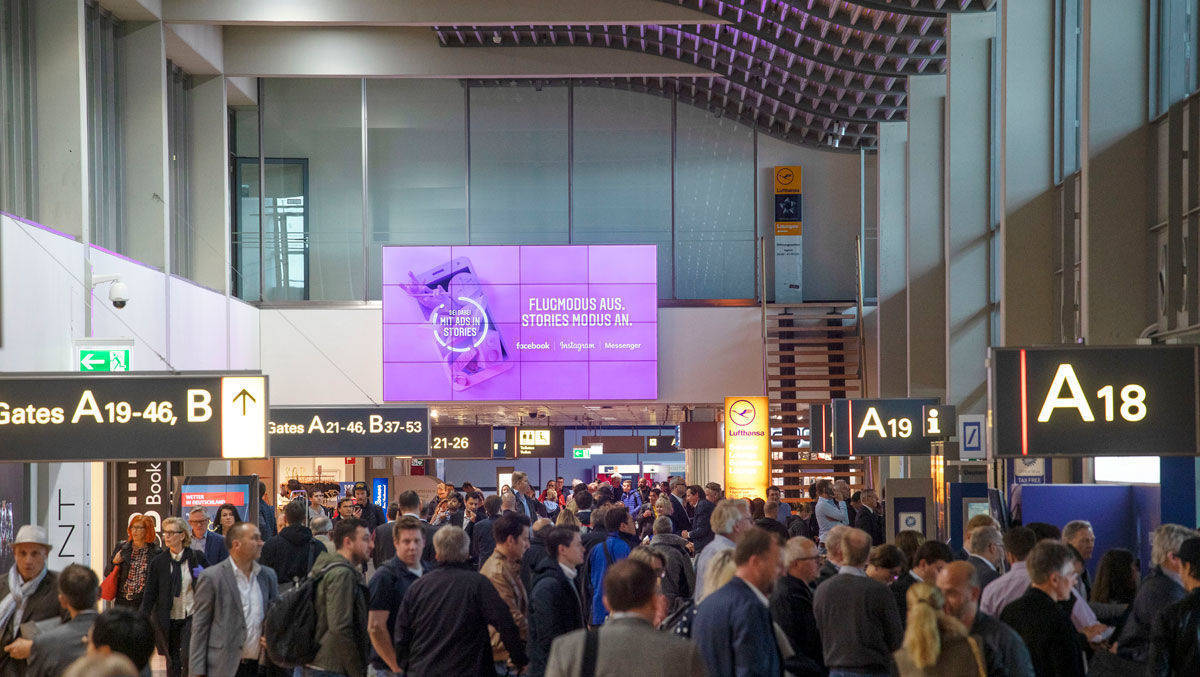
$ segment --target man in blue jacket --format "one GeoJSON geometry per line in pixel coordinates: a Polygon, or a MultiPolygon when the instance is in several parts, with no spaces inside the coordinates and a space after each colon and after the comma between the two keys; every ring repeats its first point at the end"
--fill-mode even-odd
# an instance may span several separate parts
{"type": "Polygon", "coordinates": [[[604,541],[592,547],[588,555],[588,577],[591,588],[591,625],[596,626],[603,624],[607,616],[608,612],[603,602],[603,579],[608,567],[615,562],[628,557],[631,551],[630,545],[620,536],[620,532],[633,533],[635,528],[632,516],[624,505],[616,505],[604,513],[604,528],[608,535],[604,541]]]}
{"type": "Polygon", "coordinates": [[[775,677],[782,674],[782,661],[775,638],[768,597],[782,570],[781,550],[778,540],[764,529],[752,528],[742,535],[734,551],[736,574],[730,582],[707,597],[698,607],[692,626],[692,639],[700,647],[710,674],[743,677],[775,677]]]}

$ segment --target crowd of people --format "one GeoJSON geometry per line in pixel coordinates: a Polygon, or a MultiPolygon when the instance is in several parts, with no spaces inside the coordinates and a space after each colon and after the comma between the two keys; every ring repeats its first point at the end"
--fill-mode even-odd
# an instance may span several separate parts
{"type": "Polygon", "coordinates": [[[280,518],[248,524],[222,508],[212,529],[204,509],[161,521],[135,517],[107,563],[104,581],[83,565],[50,572],[45,564],[51,545],[41,527],[24,526],[12,544],[15,564],[0,583],[0,675],[146,675],[152,653],[163,655],[169,675],[259,676],[528,675],[562,677],[618,674],[744,676],[1000,675],[1050,677],[1118,674],[1197,675],[1200,668],[1200,534],[1179,525],[1164,524],[1152,534],[1150,570],[1142,577],[1134,553],[1116,548],[1104,553],[1092,578],[1085,565],[1096,551],[1096,534],[1089,523],[1002,525],[986,514],[969,520],[959,550],[915,532],[899,532],[889,544],[879,498],[874,491],[850,492],[846,483],[820,479],[811,489],[811,501],[789,506],[773,486],[760,499],[726,499],[719,484],[689,485],[677,476],[661,483],[620,478],[569,487],[558,477],[539,492],[520,471],[496,496],[443,483],[431,502],[407,490],[383,513],[360,483],[332,512],[302,495],[284,503],[280,518]],[[97,612],[100,597],[113,603],[97,612]]]}

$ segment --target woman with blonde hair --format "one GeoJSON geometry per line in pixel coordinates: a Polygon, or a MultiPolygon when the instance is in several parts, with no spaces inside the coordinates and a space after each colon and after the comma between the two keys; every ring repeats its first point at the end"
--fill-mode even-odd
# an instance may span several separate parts
{"type": "Polygon", "coordinates": [[[556,517],[555,525],[559,527],[566,527],[577,531],[581,531],[581,525],[574,511],[568,508],[564,508],[556,517]]]}
{"type": "Polygon", "coordinates": [[[942,611],[945,599],[941,591],[930,583],[920,582],[909,587],[906,597],[908,609],[906,630],[901,648],[894,653],[896,673],[902,677],[986,677],[987,672],[981,647],[969,634],[961,622],[942,611]]]}

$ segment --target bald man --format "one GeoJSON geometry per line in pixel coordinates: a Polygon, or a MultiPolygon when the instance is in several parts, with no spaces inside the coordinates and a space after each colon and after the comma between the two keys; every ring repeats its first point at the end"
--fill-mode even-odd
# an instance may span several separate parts
{"type": "Polygon", "coordinates": [[[976,567],[968,561],[957,561],[948,564],[937,574],[936,585],[943,593],[945,600],[944,612],[960,620],[983,647],[989,676],[1033,677],[1034,671],[1028,650],[1020,636],[1005,623],[980,611],[979,604],[981,589],[976,567]]]}

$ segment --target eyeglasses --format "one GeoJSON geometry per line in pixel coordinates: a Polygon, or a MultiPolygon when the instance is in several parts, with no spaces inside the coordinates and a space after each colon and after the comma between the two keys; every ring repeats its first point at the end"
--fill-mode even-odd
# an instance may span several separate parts
{"type": "Polygon", "coordinates": [[[178,535],[184,533],[183,531],[175,530],[163,530],[162,534],[167,535],[178,535]]]}

